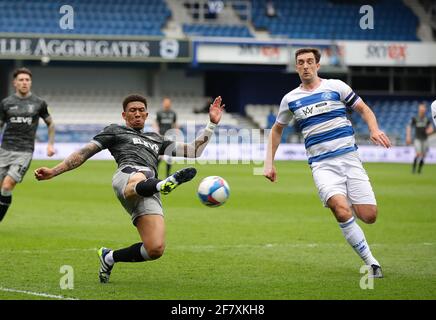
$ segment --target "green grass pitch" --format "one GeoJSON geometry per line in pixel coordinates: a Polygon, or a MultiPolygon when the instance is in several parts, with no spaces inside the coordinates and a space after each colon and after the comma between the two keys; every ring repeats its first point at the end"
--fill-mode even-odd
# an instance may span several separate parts
{"type": "Polygon", "coordinates": [[[79,168],[49,181],[37,182],[33,177],[33,170],[40,165],[52,165],[57,162],[34,161],[23,183],[17,186],[13,194],[13,204],[0,226],[0,299],[50,299],[30,293],[39,293],[81,299],[349,299],[436,299],[436,166],[426,165],[422,175],[412,175],[408,164],[365,164],[378,200],[379,218],[373,226],[360,222],[374,254],[383,266],[385,279],[375,279],[373,289],[362,290],[359,285],[362,275],[359,271],[362,262],[345,241],[331,213],[321,205],[307,164],[303,162],[277,162],[279,180],[274,185],[261,176],[254,176],[252,165],[197,165],[198,175],[192,182],[182,186],[163,199],[167,230],[167,247],[163,258],[153,262],[116,264],[109,284],[99,284],[97,249],[103,245],[112,248],[121,248],[139,241],[137,232],[115,197],[110,183],[115,166],[114,161],[89,161],[79,168]],[[228,181],[232,192],[228,203],[218,208],[207,208],[200,203],[196,195],[196,188],[202,177],[219,174],[228,181]],[[63,291],[60,287],[62,265],[70,265],[74,271],[74,289],[63,291]]]}

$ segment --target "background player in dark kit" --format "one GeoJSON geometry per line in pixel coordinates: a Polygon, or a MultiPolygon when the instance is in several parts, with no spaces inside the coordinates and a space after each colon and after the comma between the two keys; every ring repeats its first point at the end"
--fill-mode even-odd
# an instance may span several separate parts
{"type": "MultiPolygon", "coordinates": [[[[177,123],[177,115],[175,111],[171,109],[172,105],[171,98],[165,97],[162,101],[162,110],[157,112],[156,120],[156,124],[158,131],[160,135],[165,136],[166,132],[169,130],[178,128],[177,123]]],[[[171,173],[172,159],[169,155],[164,155],[159,157],[158,164],[159,165],[161,158],[166,162],[167,166],[166,176],[168,177],[171,173]]]]}
{"type": "Polygon", "coordinates": [[[425,158],[429,148],[428,140],[428,136],[433,133],[433,127],[430,119],[426,115],[426,106],[424,103],[420,103],[418,107],[418,116],[412,117],[411,121],[406,129],[406,142],[409,146],[412,141],[412,128],[414,132],[414,139],[413,141],[415,149],[416,154],[413,162],[412,169],[412,173],[415,173],[417,164],[418,164],[418,174],[421,173],[425,158]]]}
{"type": "Polygon", "coordinates": [[[14,94],[4,99],[0,103],[0,129],[5,125],[2,142],[0,149],[0,179],[1,183],[0,200],[0,221],[4,218],[12,200],[12,192],[18,182],[22,181],[30,165],[32,159],[34,148],[36,132],[38,126],[39,118],[42,118],[48,127],[48,136],[47,155],[51,157],[55,153],[54,148],[54,140],[55,130],[53,121],[48,111],[46,102],[42,99],[31,92],[32,80],[32,74],[30,70],[26,68],[19,68],[13,72],[13,83],[15,90],[14,94]]]}

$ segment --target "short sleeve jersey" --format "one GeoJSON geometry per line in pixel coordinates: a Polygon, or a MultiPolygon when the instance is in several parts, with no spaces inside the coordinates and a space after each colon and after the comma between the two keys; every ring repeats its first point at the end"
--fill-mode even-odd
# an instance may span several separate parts
{"type": "Polygon", "coordinates": [[[301,86],[295,89],[284,96],[281,102],[279,111],[276,122],[283,125],[287,125],[294,116],[303,134],[309,164],[329,158],[357,150],[357,146],[355,145],[354,132],[351,123],[346,116],[347,109],[352,110],[360,99],[347,84],[340,80],[334,79],[322,79],[320,85],[315,89],[311,91],[307,91],[301,86]]]}
{"type": "Polygon", "coordinates": [[[177,116],[175,112],[171,110],[167,110],[169,111],[159,111],[157,114],[156,120],[159,126],[159,132],[162,136],[163,135],[174,126],[172,125],[175,124],[177,120],[177,116]]]}
{"type": "Polygon", "coordinates": [[[410,124],[412,128],[415,132],[415,139],[423,140],[427,140],[428,136],[426,132],[426,128],[427,128],[431,125],[431,121],[426,117],[422,118],[418,117],[413,117],[411,120],[410,124]]]}
{"type": "Polygon", "coordinates": [[[140,166],[145,166],[153,169],[157,177],[157,164],[159,155],[171,153],[175,146],[175,141],[167,140],[162,136],[153,132],[144,132],[122,125],[112,124],[104,129],[93,138],[91,142],[95,143],[102,149],[108,149],[117,163],[119,168],[127,165],[140,166]]]}
{"type": "Polygon", "coordinates": [[[50,115],[48,111],[47,104],[44,100],[33,94],[25,98],[21,98],[14,94],[6,98],[0,102],[0,119],[6,126],[3,135],[1,147],[6,150],[25,152],[34,152],[34,147],[37,127],[38,127],[39,118],[46,120],[50,115]]]}

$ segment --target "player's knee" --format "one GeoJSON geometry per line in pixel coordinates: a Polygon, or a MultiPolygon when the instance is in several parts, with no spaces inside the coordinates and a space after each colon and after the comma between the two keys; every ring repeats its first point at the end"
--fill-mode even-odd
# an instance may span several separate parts
{"type": "Polygon", "coordinates": [[[165,247],[164,243],[155,243],[157,244],[150,245],[146,248],[148,255],[152,261],[160,258],[164,253],[165,247]]]}
{"type": "Polygon", "coordinates": [[[16,184],[16,182],[14,180],[10,179],[4,179],[2,183],[1,188],[2,189],[9,192],[13,190],[16,184]]]}
{"type": "Polygon", "coordinates": [[[362,219],[365,223],[370,224],[372,224],[376,222],[377,218],[377,207],[374,206],[374,207],[367,209],[364,215],[362,215],[362,219]]]}
{"type": "Polygon", "coordinates": [[[348,219],[352,217],[352,214],[349,207],[347,205],[339,203],[337,203],[333,205],[332,204],[331,208],[335,215],[336,219],[340,222],[344,222],[348,220],[348,219]]]}
{"type": "Polygon", "coordinates": [[[133,175],[132,176],[129,180],[125,189],[124,190],[124,197],[127,199],[137,196],[137,195],[134,189],[136,185],[137,184],[142,181],[146,180],[146,178],[144,174],[142,173],[137,173],[133,175]]]}

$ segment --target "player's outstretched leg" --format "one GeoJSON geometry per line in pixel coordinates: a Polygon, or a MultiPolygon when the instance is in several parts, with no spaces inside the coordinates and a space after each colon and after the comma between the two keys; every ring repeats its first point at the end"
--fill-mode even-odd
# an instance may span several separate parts
{"type": "Polygon", "coordinates": [[[99,278],[101,283],[105,283],[109,282],[110,275],[113,267],[114,263],[109,263],[108,259],[106,258],[109,258],[108,255],[112,250],[104,247],[101,247],[98,251],[99,261],[100,259],[99,278]]]}
{"type": "Polygon", "coordinates": [[[138,195],[144,197],[150,197],[154,194],[158,192],[163,194],[167,194],[174,190],[178,185],[182,184],[191,180],[195,177],[196,173],[196,169],[192,167],[188,167],[180,170],[171,175],[165,179],[161,180],[154,178],[150,178],[137,182],[134,180],[127,185],[125,192],[125,197],[127,198],[133,194],[138,195]]]}
{"type": "Polygon", "coordinates": [[[168,194],[178,186],[193,179],[197,173],[196,169],[192,167],[188,167],[180,170],[171,175],[167,178],[158,183],[157,188],[158,186],[158,188],[162,194],[168,194]]]}

